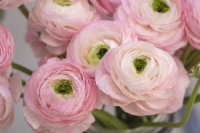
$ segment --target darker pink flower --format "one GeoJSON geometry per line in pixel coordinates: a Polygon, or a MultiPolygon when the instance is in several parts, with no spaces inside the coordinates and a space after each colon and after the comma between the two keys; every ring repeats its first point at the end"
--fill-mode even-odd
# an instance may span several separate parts
{"type": "Polygon", "coordinates": [[[174,112],[181,108],[185,92],[189,82],[186,72],[181,62],[176,58],[175,59],[170,55],[166,52],[159,49],[147,42],[135,42],[129,44],[118,47],[109,51],[105,56],[100,64],[97,68],[96,73],[96,83],[101,91],[103,96],[101,98],[104,104],[109,105],[119,106],[125,111],[131,114],[139,116],[158,114],[165,114],[174,112]]]}
{"type": "Polygon", "coordinates": [[[14,44],[15,46],[12,35],[11,34],[7,28],[2,25],[0,25],[0,72],[1,74],[6,72],[9,67],[11,64],[13,58],[14,52],[14,44]]]}
{"type": "Polygon", "coordinates": [[[8,130],[11,126],[13,121],[14,115],[14,102],[18,102],[19,99],[21,94],[21,80],[18,74],[14,75],[8,80],[5,76],[0,75],[0,131],[4,131],[8,130]]]}
{"type": "Polygon", "coordinates": [[[121,2],[121,0],[91,0],[91,3],[97,8],[101,15],[106,16],[112,16],[115,12],[117,8],[121,2]]]}
{"type": "Polygon", "coordinates": [[[24,114],[25,118],[32,127],[32,128],[38,132],[42,132],[47,131],[53,133],[80,133],[88,129],[90,125],[95,121],[91,113],[97,106],[97,90],[94,82],[87,75],[81,68],[71,63],[66,60],[59,60],[54,58],[49,60],[48,60],[47,64],[42,65],[31,77],[28,81],[26,87],[24,101],[25,99],[24,114]]]}
{"type": "Polygon", "coordinates": [[[5,10],[9,9],[16,8],[25,3],[28,2],[33,1],[31,0],[1,0],[0,3],[0,9],[7,9],[5,10]]]}
{"type": "Polygon", "coordinates": [[[198,0],[183,0],[184,5],[185,7],[184,9],[185,13],[186,29],[187,36],[191,44],[191,45],[200,50],[200,1],[198,0]]]}

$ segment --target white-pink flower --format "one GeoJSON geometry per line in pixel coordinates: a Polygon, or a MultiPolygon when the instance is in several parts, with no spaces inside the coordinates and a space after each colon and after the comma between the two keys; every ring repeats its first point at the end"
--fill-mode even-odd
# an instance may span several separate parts
{"type": "Polygon", "coordinates": [[[152,43],[157,47],[162,49],[170,53],[170,54],[174,54],[174,52],[180,48],[185,46],[187,42],[186,43],[185,32],[185,25],[183,17],[183,8],[181,0],[121,0],[122,4],[118,9],[116,15],[115,13],[115,18],[127,22],[130,27],[135,31],[138,36],[139,39],[144,40],[145,40],[152,43]]]}
{"type": "Polygon", "coordinates": [[[186,30],[187,36],[191,45],[200,50],[200,1],[198,0],[183,0],[184,6],[186,27],[186,30]]]}
{"type": "Polygon", "coordinates": [[[91,2],[94,6],[95,7],[96,7],[102,16],[112,16],[115,12],[118,6],[120,5],[121,1],[122,0],[91,0],[91,2]]]}
{"type": "Polygon", "coordinates": [[[80,67],[65,60],[60,60],[56,58],[52,59],[48,60],[47,64],[42,65],[38,70],[34,72],[30,79],[29,79],[25,88],[25,94],[24,101],[25,99],[24,114],[25,118],[32,127],[32,128],[38,132],[42,132],[47,131],[53,133],[80,133],[88,129],[90,125],[95,121],[91,113],[97,106],[97,89],[95,84],[80,67]]]}
{"type": "Polygon", "coordinates": [[[159,49],[147,42],[135,42],[127,45],[123,45],[117,48],[110,50],[105,56],[102,61],[97,68],[96,73],[96,83],[99,88],[102,92],[102,102],[107,105],[119,106],[125,111],[131,114],[139,116],[147,115],[171,113],[176,111],[181,108],[186,88],[187,88],[189,81],[184,68],[180,61],[176,57],[175,59],[170,55],[166,52],[159,49]]]}
{"type": "Polygon", "coordinates": [[[71,41],[67,50],[67,58],[71,61],[83,67],[90,75],[90,76],[94,77],[95,69],[98,64],[103,57],[105,53],[111,49],[127,43],[136,39],[137,39],[134,33],[131,33],[124,23],[116,21],[115,22],[111,21],[101,20],[103,21],[98,21],[86,27],[75,36],[74,37],[71,41]]]}
{"type": "Polygon", "coordinates": [[[56,55],[58,55],[62,54],[66,52],[66,48],[72,36],[74,35],[81,29],[85,26],[92,22],[100,19],[100,16],[98,15],[96,10],[89,4],[87,0],[71,0],[65,1],[41,0],[37,0],[36,4],[32,10],[30,11],[29,20],[29,24],[30,24],[36,28],[40,34],[40,39],[47,45],[47,49],[52,53],[56,55]]]}
{"type": "Polygon", "coordinates": [[[19,7],[21,5],[27,2],[33,1],[31,0],[1,0],[0,3],[0,9],[5,9],[6,10],[19,7]]]}
{"type": "Polygon", "coordinates": [[[15,42],[14,44],[13,38],[11,34],[7,28],[0,24],[0,74],[1,74],[5,73],[10,66],[13,58],[14,52],[14,48],[15,42]]]}

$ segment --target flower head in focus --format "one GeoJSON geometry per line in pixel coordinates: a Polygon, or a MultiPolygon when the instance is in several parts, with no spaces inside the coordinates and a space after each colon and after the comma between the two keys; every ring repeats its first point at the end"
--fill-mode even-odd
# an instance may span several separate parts
{"type": "Polygon", "coordinates": [[[162,49],[172,54],[178,50],[186,45],[185,30],[185,26],[183,14],[183,8],[181,0],[122,0],[122,4],[118,9],[115,15],[116,20],[121,20],[127,22],[128,25],[135,31],[138,36],[139,40],[144,40],[152,43],[157,47],[162,49]]]}
{"type": "Polygon", "coordinates": [[[134,33],[131,33],[128,29],[124,24],[124,23],[118,21],[112,22],[114,21],[101,20],[103,21],[98,21],[86,27],[75,36],[70,43],[68,48],[67,51],[67,58],[71,61],[83,67],[90,75],[90,76],[94,77],[95,69],[106,53],[111,49],[127,43],[131,41],[137,40],[137,38],[134,33]]]}
{"type": "Polygon", "coordinates": [[[189,82],[186,72],[183,66],[180,61],[176,58],[174,58],[166,52],[159,49],[147,42],[142,42],[140,41],[120,46],[109,51],[105,56],[96,70],[95,80],[97,85],[101,91],[102,95],[101,99],[104,104],[109,105],[120,106],[124,111],[133,115],[142,116],[146,115],[161,114],[165,114],[174,112],[181,108],[185,92],[189,82]]]}
{"type": "Polygon", "coordinates": [[[96,10],[89,4],[87,0],[37,0],[36,4],[30,12],[29,19],[29,25],[33,26],[37,31],[39,34],[40,32],[40,37],[41,41],[47,45],[47,49],[53,54],[56,55],[60,55],[66,52],[66,48],[71,38],[80,30],[87,25],[92,22],[100,19],[100,16],[98,15],[96,10]]]}
{"type": "Polygon", "coordinates": [[[25,91],[25,95],[24,99],[25,103],[24,109],[24,115],[26,119],[33,129],[39,132],[46,130],[49,132],[58,133],[79,133],[84,131],[88,129],[90,125],[95,121],[91,113],[97,106],[97,90],[94,81],[90,79],[84,71],[79,67],[71,63],[66,60],[59,60],[54,58],[47,61],[48,62],[40,67],[31,77],[27,83],[25,91]]]}

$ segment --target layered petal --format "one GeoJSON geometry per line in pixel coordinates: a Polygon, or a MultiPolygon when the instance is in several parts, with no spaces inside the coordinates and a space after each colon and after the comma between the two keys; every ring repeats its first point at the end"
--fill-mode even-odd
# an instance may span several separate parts
{"type": "Polygon", "coordinates": [[[187,76],[184,68],[180,61],[176,57],[175,59],[170,55],[166,52],[157,48],[151,44],[147,42],[138,41],[138,42],[129,43],[129,44],[120,46],[109,51],[105,56],[100,64],[97,68],[95,77],[96,83],[99,88],[104,95],[102,102],[107,105],[120,106],[122,109],[131,114],[141,116],[145,115],[162,114],[171,113],[177,111],[181,107],[186,88],[188,87],[189,80],[187,76]]]}
{"type": "Polygon", "coordinates": [[[125,44],[131,41],[137,40],[137,38],[134,33],[133,33],[126,27],[124,23],[116,21],[115,22],[111,21],[101,20],[103,21],[98,21],[86,27],[75,36],[70,43],[68,48],[67,51],[67,58],[71,61],[82,66],[90,75],[92,77],[94,77],[95,69],[98,64],[101,60],[106,52],[110,50],[123,44],[125,44]]]}
{"type": "Polygon", "coordinates": [[[26,119],[32,127],[32,128],[38,132],[46,131],[55,133],[62,133],[67,132],[72,133],[75,128],[77,133],[85,131],[94,121],[94,119],[91,113],[98,105],[97,96],[97,89],[95,84],[80,67],[71,63],[66,60],[59,60],[54,58],[47,61],[48,62],[40,67],[32,76],[27,83],[25,91],[25,95],[24,99],[25,101],[24,114],[26,119]]]}
{"type": "Polygon", "coordinates": [[[14,46],[15,44],[12,36],[8,29],[2,25],[0,25],[0,74],[6,73],[7,69],[9,69],[10,66],[13,58],[14,52],[14,46]]]}
{"type": "Polygon", "coordinates": [[[29,19],[29,25],[36,27],[38,33],[39,32],[40,33],[40,37],[41,41],[47,45],[50,52],[56,55],[60,55],[66,52],[66,48],[72,36],[73,36],[81,29],[87,25],[92,22],[100,19],[100,16],[98,15],[96,10],[89,4],[87,0],[70,0],[66,2],[68,3],[59,3],[59,1],[47,0],[37,0],[36,4],[30,12],[29,19]]]}
{"type": "Polygon", "coordinates": [[[152,43],[157,47],[162,49],[170,53],[170,54],[174,54],[177,50],[185,46],[187,42],[185,36],[185,26],[183,14],[183,6],[181,0],[133,0],[135,1],[129,0],[123,0],[122,3],[115,15],[115,18],[119,20],[125,21],[136,33],[138,35],[139,39],[147,41],[152,43]]]}

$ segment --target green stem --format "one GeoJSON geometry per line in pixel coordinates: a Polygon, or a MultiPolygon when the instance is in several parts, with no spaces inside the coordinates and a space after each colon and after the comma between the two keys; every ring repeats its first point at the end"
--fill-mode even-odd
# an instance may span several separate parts
{"type": "Polygon", "coordinates": [[[185,66],[187,70],[191,70],[191,68],[199,63],[200,63],[200,54],[194,58],[188,63],[185,65],[185,66]]]}
{"type": "Polygon", "coordinates": [[[190,44],[188,44],[185,48],[183,54],[183,56],[181,58],[182,62],[185,64],[189,55],[190,55],[190,50],[191,52],[192,48],[190,44]]]}
{"type": "Polygon", "coordinates": [[[15,69],[20,71],[28,75],[32,75],[33,72],[31,72],[33,71],[19,64],[13,62],[12,65],[14,69],[15,67],[15,69]]]}
{"type": "MultiPolygon", "coordinates": [[[[185,96],[183,103],[183,105],[187,105],[189,101],[190,97],[190,96],[186,97],[185,96]]],[[[196,96],[195,103],[196,103],[200,102],[200,94],[196,96]]]]}
{"type": "Polygon", "coordinates": [[[148,122],[148,118],[146,116],[142,116],[142,119],[144,123],[148,122]]]}
{"type": "Polygon", "coordinates": [[[22,5],[18,8],[22,14],[27,18],[28,18],[29,14],[29,12],[25,5],[22,5]]]}
{"type": "Polygon", "coordinates": [[[187,59],[186,64],[189,63],[195,58],[200,55],[200,51],[196,50],[193,50],[189,57],[187,59]]]}
{"type": "Polygon", "coordinates": [[[111,115],[111,114],[108,113],[102,110],[97,110],[97,109],[93,111],[92,114],[94,115],[95,119],[96,119],[100,122],[104,124],[104,126],[108,127],[106,128],[119,129],[128,129],[128,126],[116,117],[111,115]]]}
{"type": "Polygon", "coordinates": [[[192,93],[191,97],[189,99],[188,105],[186,109],[185,113],[181,121],[176,123],[170,122],[165,122],[151,123],[153,122],[145,123],[137,124],[137,126],[152,127],[165,127],[178,128],[184,126],[187,122],[189,118],[191,111],[197,95],[198,91],[200,87],[200,79],[199,79],[196,84],[192,93]]]}

